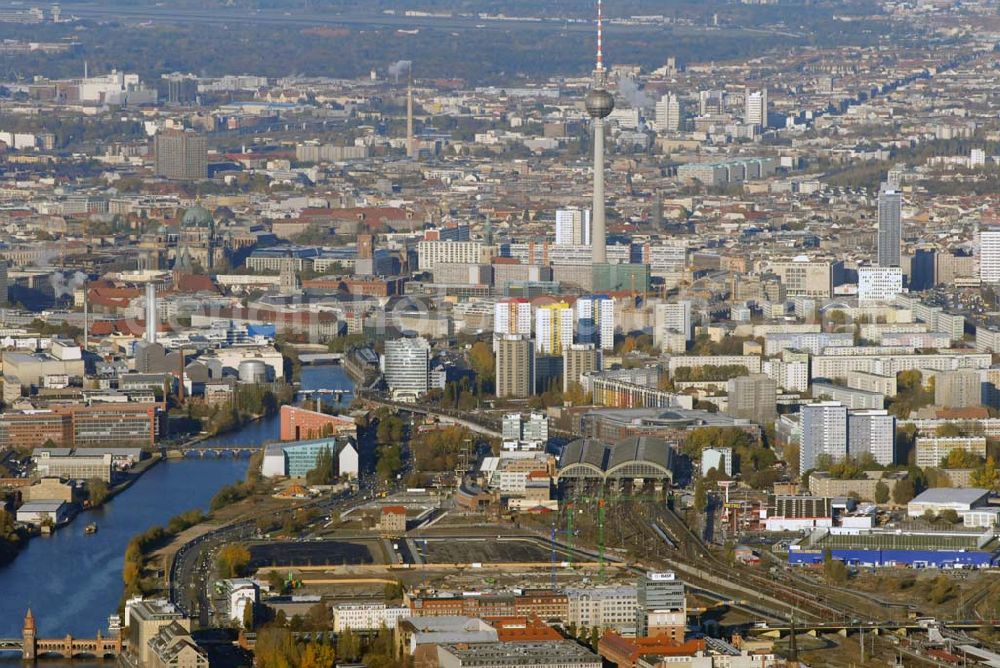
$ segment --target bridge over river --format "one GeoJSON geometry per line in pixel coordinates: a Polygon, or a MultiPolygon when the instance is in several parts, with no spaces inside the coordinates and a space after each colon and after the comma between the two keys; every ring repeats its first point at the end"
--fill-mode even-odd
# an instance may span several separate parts
{"type": "Polygon", "coordinates": [[[36,622],[30,608],[25,615],[21,638],[0,638],[0,651],[20,651],[23,660],[30,661],[47,657],[59,657],[67,659],[82,658],[113,658],[119,656],[124,648],[124,642],[121,636],[104,637],[99,631],[95,638],[75,638],[70,635],[60,638],[38,638],[36,622]]]}

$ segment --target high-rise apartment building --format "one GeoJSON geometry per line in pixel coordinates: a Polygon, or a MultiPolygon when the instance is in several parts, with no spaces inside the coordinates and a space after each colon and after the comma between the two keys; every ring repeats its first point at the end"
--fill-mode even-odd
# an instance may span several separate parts
{"type": "Polygon", "coordinates": [[[519,298],[509,298],[498,301],[494,306],[494,337],[500,337],[513,334],[530,336],[532,330],[531,317],[531,304],[527,299],[519,298]]]}
{"type": "Polygon", "coordinates": [[[768,94],[766,89],[747,93],[745,103],[745,122],[750,125],[760,128],[766,128],[768,125],[768,94]]]}
{"type": "Polygon", "coordinates": [[[155,168],[156,175],[164,178],[176,180],[194,180],[207,178],[207,141],[205,137],[191,131],[175,130],[165,130],[157,133],[154,138],[155,168]]]}
{"type": "Polygon", "coordinates": [[[427,340],[419,338],[403,338],[386,341],[382,363],[382,369],[387,384],[394,399],[405,401],[414,401],[429,390],[429,374],[430,346],[427,340]]]}
{"type": "Polygon", "coordinates": [[[587,246],[591,244],[591,218],[589,210],[579,209],[562,209],[556,211],[555,228],[555,245],[587,246]]]}
{"type": "Polygon", "coordinates": [[[582,343],[592,343],[602,350],[613,350],[615,329],[614,299],[607,295],[590,295],[578,298],[576,305],[576,313],[578,341],[582,343]]]}
{"type": "Polygon", "coordinates": [[[992,284],[1000,283],[1000,226],[990,227],[983,226],[979,232],[980,276],[982,282],[992,284]]]}
{"type": "Polygon", "coordinates": [[[567,391],[572,385],[581,383],[581,379],[584,374],[593,371],[598,371],[602,369],[602,352],[592,343],[580,343],[567,346],[563,352],[563,392],[567,391]]]}
{"type": "Polygon", "coordinates": [[[681,131],[683,122],[682,113],[682,105],[679,97],[674,92],[668,92],[662,96],[656,105],[655,110],[656,129],[662,133],[669,133],[681,131]]]}
{"type": "Polygon", "coordinates": [[[496,364],[496,397],[526,398],[532,396],[534,387],[534,352],[531,339],[525,336],[513,335],[505,335],[497,341],[496,364]]]}
{"type": "Polygon", "coordinates": [[[948,408],[965,408],[978,406],[982,405],[982,379],[978,370],[970,369],[960,369],[938,373],[934,375],[935,388],[935,404],[948,408]]]}
{"type": "Polygon", "coordinates": [[[852,458],[858,459],[865,453],[870,454],[877,463],[884,466],[890,466],[895,463],[895,448],[896,418],[885,410],[857,410],[849,412],[848,419],[848,445],[849,453],[852,458]]]}
{"type": "Polygon", "coordinates": [[[573,310],[571,306],[563,302],[540,305],[535,312],[535,348],[538,353],[550,355],[561,355],[564,349],[573,343],[573,310]]]}
{"type": "Polygon", "coordinates": [[[831,457],[834,462],[842,460],[847,454],[847,407],[839,402],[820,402],[801,406],[801,419],[800,474],[816,467],[817,457],[824,454],[831,457]]]}
{"type": "Polygon", "coordinates": [[[686,341],[691,341],[693,332],[692,305],[690,301],[685,300],[681,302],[656,304],[654,308],[654,344],[661,347],[669,334],[674,333],[683,334],[686,341]]]}
{"type": "Polygon", "coordinates": [[[750,420],[759,425],[766,425],[772,423],[777,417],[776,407],[777,391],[777,382],[766,374],[751,374],[730,379],[727,384],[728,398],[728,404],[727,413],[734,417],[750,420]]]}
{"type": "Polygon", "coordinates": [[[885,188],[879,192],[877,213],[878,223],[878,265],[882,267],[900,267],[902,226],[902,208],[901,192],[885,188]]]}

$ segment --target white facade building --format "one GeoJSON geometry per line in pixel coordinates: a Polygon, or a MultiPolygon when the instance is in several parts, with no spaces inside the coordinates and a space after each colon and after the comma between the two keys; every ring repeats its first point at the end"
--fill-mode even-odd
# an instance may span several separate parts
{"type": "Polygon", "coordinates": [[[768,123],[768,94],[766,89],[746,94],[745,107],[745,123],[761,128],[767,127],[768,123]]]}
{"type": "Polygon", "coordinates": [[[593,587],[584,589],[567,589],[568,605],[567,625],[575,624],[577,628],[587,627],[612,628],[618,631],[634,632],[637,619],[638,596],[636,587],[593,587]]]}
{"type": "Polygon", "coordinates": [[[397,620],[410,617],[410,607],[402,606],[388,606],[383,603],[373,604],[342,604],[333,606],[333,629],[335,633],[341,633],[348,629],[353,631],[364,630],[377,630],[383,626],[390,629],[396,628],[397,620]]]}
{"type": "Polygon", "coordinates": [[[980,270],[980,278],[983,283],[995,284],[1000,283],[1000,227],[981,229],[979,234],[980,270]]]}
{"type": "Polygon", "coordinates": [[[387,384],[394,398],[414,401],[429,390],[429,373],[430,345],[424,338],[402,338],[385,342],[385,350],[382,360],[382,370],[387,384]]]}
{"type": "Polygon", "coordinates": [[[478,264],[484,260],[484,249],[482,244],[477,241],[435,240],[424,240],[417,243],[418,263],[421,271],[432,271],[438,263],[452,264],[478,264]]]}
{"type": "Polygon", "coordinates": [[[686,300],[681,302],[657,304],[654,309],[654,345],[662,348],[665,340],[670,333],[679,333],[684,335],[686,341],[691,341],[693,333],[692,304],[686,300]]]}
{"type": "Polygon", "coordinates": [[[890,466],[895,463],[896,418],[885,410],[858,410],[849,412],[848,419],[848,448],[850,456],[856,459],[868,452],[879,465],[890,466]]]}
{"type": "Polygon", "coordinates": [[[804,392],[808,390],[809,381],[808,362],[802,361],[794,361],[788,362],[778,359],[764,360],[761,370],[777,383],[778,387],[787,391],[804,392]]]}
{"type": "Polygon", "coordinates": [[[839,402],[819,402],[802,406],[801,417],[800,474],[815,467],[817,458],[821,455],[829,455],[834,462],[842,460],[847,454],[847,407],[839,402]]]}
{"type": "Polygon", "coordinates": [[[593,343],[599,348],[605,350],[613,349],[615,328],[614,299],[606,295],[592,295],[579,298],[576,303],[576,314],[578,338],[580,343],[593,343]]]}
{"type": "Polygon", "coordinates": [[[505,335],[519,335],[530,336],[532,331],[532,322],[531,305],[528,300],[517,298],[502,299],[494,305],[494,353],[496,349],[496,337],[501,337],[505,335]]]}
{"type": "Polygon", "coordinates": [[[656,104],[655,113],[656,128],[659,133],[668,133],[677,132],[682,129],[682,105],[679,97],[674,92],[668,92],[662,96],[656,104]]]}
{"type": "Polygon", "coordinates": [[[858,298],[860,302],[891,302],[903,291],[902,269],[897,266],[867,266],[858,268],[858,298]]]}
{"type": "Polygon", "coordinates": [[[556,304],[547,304],[539,307],[535,313],[535,350],[540,354],[559,355],[573,343],[573,308],[568,304],[561,302],[556,304]]]}
{"type": "Polygon", "coordinates": [[[556,211],[555,224],[555,245],[561,245],[589,246],[591,242],[591,231],[590,210],[574,209],[562,209],[556,211]]]}

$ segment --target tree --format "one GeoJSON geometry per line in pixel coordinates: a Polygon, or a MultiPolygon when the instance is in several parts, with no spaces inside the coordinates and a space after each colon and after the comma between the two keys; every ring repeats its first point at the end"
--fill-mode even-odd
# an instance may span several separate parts
{"type": "Polygon", "coordinates": [[[824,564],[823,568],[824,576],[828,583],[835,585],[843,585],[848,580],[848,571],[846,566],[841,560],[833,558],[831,552],[828,547],[824,552],[824,564]]]}
{"type": "Polygon", "coordinates": [[[956,510],[949,508],[940,511],[939,517],[942,521],[951,524],[956,524],[961,521],[961,519],[958,514],[956,510]]]}
{"type": "Polygon", "coordinates": [[[969,451],[962,448],[952,448],[942,460],[941,466],[946,469],[960,469],[973,468],[978,466],[982,463],[980,457],[969,451]]]}
{"type": "Polygon", "coordinates": [[[495,357],[491,346],[483,341],[479,341],[473,344],[469,352],[469,363],[483,387],[491,386],[495,381],[495,357]]]}
{"type": "Polygon", "coordinates": [[[331,609],[325,604],[321,602],[315,604],[308,609],[304,622],[307,628],[314,631],[324,631],[330,628],[332,621],[331,609]]]}
{"type": "Polygon", "coordinates": [[[102,505],[107,500],[109,493],[108,485],[103,479],[97,478],[92,478],[87,481],[87,491],[90,507],[95,508],[102,505]]]}
{"type": "Polygon", "coordinates": [[[567,405],[578,406],[585,405],[590,403],[588,396],[579,382],[572,382],[568,387],[563,396],[563,400],[567,405]]]}
{"type": "Polygon", "coordinates": [[[244,608],[242,623],[244,629],[251,631],[254,629],[254,607],[252,603],[248,601],[244,608]]]}
{"type": "Polygon", "coordinates": [[[927,508],[922,515],[923,520],[928,523],[933,523],[937,520],[937,516],[934,510],[930,508],[927,508]]]}
{"type": "Polygon", "coordinates": [[[243,545],[238,543],[226,544],[220,549],[216,560],[218,568],[223,578],[229,578],[238,577],[244,574],[249,563],[251,556],[249,550],[243,545]]]}
{"type": "Polygon", "coordinates": [[[376,474],[380,480],[387,482],[393,479],[402,467],[402,455],[401,446],[397,444],[386,444],[378,447],[376,451],[376,474]]]}
{"type": "Polygon", "coordinates": [[[892,495],[893,501],[896,505],[901,506],[905,505],[915,497],[915,487],[913,481],[908,478],[897,481],[892,491],[892,495]]]}
{"type": "Polygon", "coordinates": [[[705,509],[707,505],[707,493],[706,484],[703,479],[700,479],[696,482],[694,496],[694,509],[700,512],[705,509]]]}
{"type": "Polygon", "coordinates": [[[874,499],[877,504],[887,504],[890,498],[890,490],[887,484],[881,480],[876,483],[874,491],[874,499]]]}
{"type": "Polygon", "coordinates": [[[334,483],[337,479],[336,472],[336,464],[331,447],[323,447],[317,455],[315,467],[306,473],[306,480],[309,485],[329,485],[334,483]]]}
{"type": "Polygon", "coordinates": [[[299,651],[290,629],[274,625],[265,627],[258,632],[254,653],[256,665],[260,668],[291,668],[299,664],[299,651]]]}
{"type": "Polygon", "coordinates": [[[959,437],[963,435],[963,430],[958,425],[953,422],[948,422],[939,426],[936,430],[936,437],[959,437]]]}
{"type": "Polygon", "coordinates": [[[337,661],[337,656],[332,647],[319,643],[311,642],[306,645],[302,652],[302,658],[298,668],[333,668],[337,661]]]}
{"type": "Polygon", "coordinates": [[[983,464],[977,469],[973,473],[970,479],[973,486],[990,490],[995,490],[1000,489],[1000,472],[993,457],[989,456],[983,464]]]}
{"type": "Polygon", "coordinates": [[[285,593],[286,589],[286,580],[276,571],[273,570],[268,573],[267,581],[272,593],[280,595],[285,593]]]}
{"type": "Polygon", "coordinates": [[[350,628],[346,628],[343,632],[338,635],[336,645],[336,654],[338,659],[345,662],[353,662],[357,660],[360,655],[360,639],[350,628]]]}

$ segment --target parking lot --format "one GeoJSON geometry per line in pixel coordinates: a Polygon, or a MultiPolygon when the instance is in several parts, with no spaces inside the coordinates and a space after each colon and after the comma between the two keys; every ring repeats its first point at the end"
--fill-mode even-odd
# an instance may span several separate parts
{"type": "Polygon", "coordinates": [[[283,566],[292,567],[296,566],[351,565],[360,565],[377,563],[370,547],[362,543],[325,540],[308,542],[285,542],[249,545],[251,558],[250,567],[254,569],[272,566],[283,566]]]}

